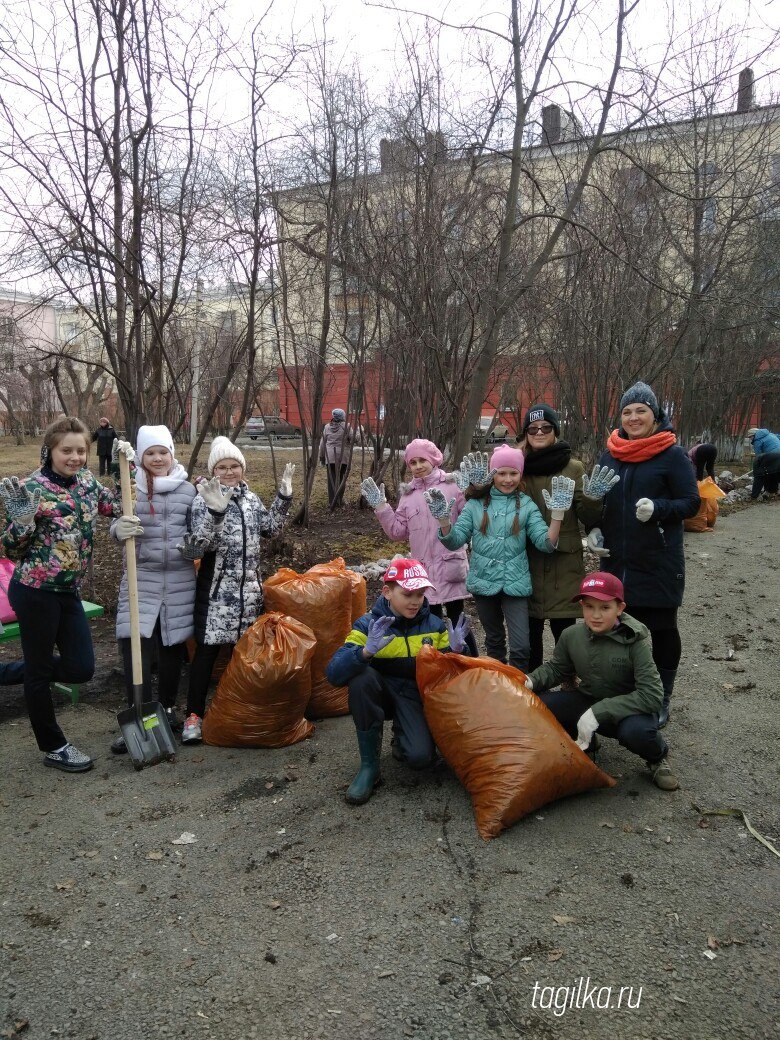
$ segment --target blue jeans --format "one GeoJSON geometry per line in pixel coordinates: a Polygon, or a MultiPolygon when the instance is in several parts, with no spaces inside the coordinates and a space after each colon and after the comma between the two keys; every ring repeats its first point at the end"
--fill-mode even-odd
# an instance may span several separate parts
{"type": "MultiPolygon", "coordinates": [[[[658,714],[640,714],[628,716],[617,723],[605,722],[599,724],[598,734],[615,739],[628,750],[651,763],[657,763],[668,754],[668,746],[658,731],[658,714]]],[[[571,737],[576,740],[578,719],[595,704],[590,698],[577,691],[540,691],[538,695],[571,737]]]]}
{"type": "Polygon", "coordinates": [[[90,630],[78,592],[74,590],[51,591],[29,587],[13,579],[9,586],[8,599],[17,617],[24,660],[24,690],[29,719],[39,747],[44,752],[57,750],[67,743],[56,719],[50,688],[52,682],[79,684],[89,681],[94,674],[95,660],[90,630]],[[61,656],[54,655],[55,645],[61,656]]]}
{"type": "Polygon", "coordinates": [[[404,761],[413,768],[420,769],[429,766],[434,759],[435,745],[427,725],[419,692],[412,682],[383,677],[375,668],[369,666],[362,672],[350,679],[348,685],[350,711],[357,730],[366,731],[376,724],[381,724],[387,719],[393,719],[393,727],[404,761]]]}
{"type": "Polygon", "coordinates": [[[0,663],[0,685],[4,686],[9,685],[23,684],[24,678],[24,660],[7,663],[0,663]]]}

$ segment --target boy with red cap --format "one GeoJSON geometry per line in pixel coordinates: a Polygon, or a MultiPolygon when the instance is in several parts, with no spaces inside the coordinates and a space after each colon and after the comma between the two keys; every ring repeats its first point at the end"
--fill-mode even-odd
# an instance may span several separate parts
{"type": "Polygon", "coordinates": [[[653,660],[648,628],[626,613],[622,583],[616,576],[604,571],[586,575],[575,598],[581,605],[585,622],[566,629],[560,636],[551,661],[530,672],[526,685],[537,693],[561,724],[583,749],[595,748],[595,732],[617,739],[628,750],[645,759],[651,771],[653,781],[661,790],[674,791],[679,785],[668,761],[668,746],[658,730],[658,716],[663,700],[663,687],[653,660]],[[579,675],[581,685],[575,690],[553,691],[549,688],[579,675]]]}
{"type": "Polygon", "coordinates": [[[371,612],[357,619],[343,646],[334,654],[326,670],[327,679],[335,686],[348,686],[350,711],[356,726],[361,764],[359,772],[345,794],[349,804],[363,804],[371,797],[374,787],[381,782],[380,761],[384,720],[391,717],[394,726],[393,755],[419,770],[433,763],[435,750],[434,742],[424,717],[422,701],[416,682],[415,658],[424,644],[433,645],[437,650],[462,652],[465,644],[464,636],[431,612],[425,593],[432,586],[425,568],[418,560],[403,558],[392,561],[384,576],[382,591],[371,612]]]}

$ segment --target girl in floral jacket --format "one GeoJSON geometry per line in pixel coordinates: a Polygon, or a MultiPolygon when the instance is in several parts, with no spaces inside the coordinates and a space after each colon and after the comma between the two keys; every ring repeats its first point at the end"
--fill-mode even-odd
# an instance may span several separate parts
{"type": "Polygon", "coordinates": [[[243,454],[227,437],[214,437],[207,465],[210,480],[201,482],[192,509],[192,531],[202,557],[198,572],[194,620],[196,651],[191,663],[187,715],[182,735],[182,743],[198,743],[202,736],[202,721],[211,674],[221,647],[225,645],[232,647],[263,611],[263,596],[260,571],[261,539],[272,537],[282,529],[292,500],[292,477],[296,466],[287,463],[277,494],[269,510],[244,482],[246,463],[243,454]]]}
{"type": "Polygon", "coordinates": [[[94,652],[89,628],[78,591],[91,557],[97,514],[112,516],[121,512],[115,492],[101,485],[86,468],[90,431],[79,419],[68,417],[57,420],[45,430],[40,468],[22,483],[14,476],[0,482],[0,495],[5,505],[7,525],[1,541],[7,555],[17,563],[9,589],[9,600],[18,620],[25,664],[24,685],[28,714],[39,748],[45,753],[44,764],[67,772],[84,772],[93,766],[91,758],[67,742],[56,719],[50,688],[51,682],[82,683],[91,679],[94,672],[94,652]]]}

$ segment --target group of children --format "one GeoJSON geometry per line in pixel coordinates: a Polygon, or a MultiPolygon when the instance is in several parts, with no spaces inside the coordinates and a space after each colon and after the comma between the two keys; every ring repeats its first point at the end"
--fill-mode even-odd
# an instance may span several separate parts
{"type": "MultiPolygon", "coordinates": [[[[173,438],[166,426],[141,426],[135,448],[121,440],[115,447],[137,462],[135,514],[123,515],[118,490],[101,485],[86,467],[90,432],[79,419],[67,418],[53,422],[45,433],[40,468],[24,481],[8,477],[0,483],[8,523],[1,539],[6,554],[17,562],[8,595],[18,621],[22,647],[25,700],[33,731],[46,765],[71,773],[91,769],[92,759],[66,740],[56,719],[50,689],[51,682],[86,683],[94,674],[94,652],[78,589],[91,558],[97,513],[112,517],[111,536],[121,544],[133,539],[137,568],[144,700],[150,700],[152,662],[157,659],[159,696],[173,724],[185,644],[193,634],[197,645],[191,668],[183,743],[199,742],[209,680],[220,647],[233,645],[263,611],[259,540],[280,531],[292,501],[293,464],[286,465],[275,500],[268,510],[244,481],[246,463],[242,452],[224,436],[213,439],[207,467],[210,479],[193,486],[175,456],[173,438]]],[[[128,703],[132,703],[129,599],[126,569],[121,580],[117,618],[117,635],[124,662],[128,703]]],[[[114,754],[127,751],[121,735],[110,745],[114,754]]]]}

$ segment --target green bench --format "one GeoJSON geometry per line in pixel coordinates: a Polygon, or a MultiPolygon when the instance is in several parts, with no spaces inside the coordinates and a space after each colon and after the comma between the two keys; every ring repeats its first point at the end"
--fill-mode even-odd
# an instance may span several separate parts
{"type": "MultiPolygon", "coordinates": [[[[80,688],[78,684],[53,683],[52,687],[70,698],[71,703],[75,705],[78,701],[80,693],[80,688]]],[[[19,626],[18,622],[3,623],[3,631],[0,635],[0,643],[11,641],[19,638],[19,626]]],[[[82,601],[85,614],[89,620],[103,616],[104,608],[98,604],[87,601],[82,601]]]]}

